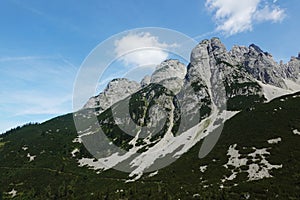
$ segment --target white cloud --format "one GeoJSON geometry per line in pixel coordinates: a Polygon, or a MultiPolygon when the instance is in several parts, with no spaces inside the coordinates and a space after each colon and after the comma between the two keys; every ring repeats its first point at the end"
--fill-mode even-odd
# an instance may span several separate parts
{"type": "Polygon", "coordinates": [[[253,24],[256,23],[268,21],[274,22],[278,22],[283,20],[285,16],[285,10],[275,5],[275,1],[269,2],[266,0],[245,0],[241,1],[233,0],[206,0],[206,6],[210,11],[214,13],[214,17],[216,21],[217,26],[217,30],[222,32],[227,35],[233,35],[240,32],[249,31],[253,29],[253,24]]]}
{"type": "Polygon", "coordinates": [[[285,16],[285,14],[284,10],[278,7],[269,8],[271,7],[267,5],[264,8],[255,13],[254,18],[256,20],[260,22],[265,21],[279,22],[283,20],[285,16]]]}
{"type": "Polygon", "coordinates": [[[168,58],[169,53],[164,50],[169,49],[167,48],[176,46],[176,44],[169,44],[159,41],[158,38],[154,36],[149,33],[140,33],[136,34],[129,34],[120,39],[115,42],[115,52],[117,57],[126,65],[134,65],[138,66],[151,65],[156,65],[168,58]]]}

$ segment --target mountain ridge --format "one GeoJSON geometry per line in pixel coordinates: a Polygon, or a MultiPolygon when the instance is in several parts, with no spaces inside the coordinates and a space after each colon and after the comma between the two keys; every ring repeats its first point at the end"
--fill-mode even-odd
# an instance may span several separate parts
{"type": "Polygon", "coordinates": [[[300,153],[297,143],[299,139],[299,109],[300,89],[299,84],[300,58],[295,57],[285,64],[276,63],[270,54],[253,45],[248,47],[234,46],[229,52],[218,38],[201,41],[192,51],[190,63],[186,67],[177,60],[170,59],[162,62],[151,76],[147,76],[139,83],[122,78],[112,80],[103,92],[89,100],[82,110],[58,117],[41,124],[30,125],[5,133],[0,141],[0,172],[4,178],[0,181],[0,197],[9,198],[12,190],[17,192],[15,198],[26,199],[80,199],[84,198],[97,199],[172,199],[176,198],[189,199],[237,199],[296,198],[300,195],[299,175],[300,164],[299,159],[300,153]],[[288,186],[280,187],[281,182],[295,184],[295,188],[288,186]],[[44,181],[37,175],[40,173],[47,177],[44,181]],[[28,177],[36,177],[32,182],[28,177]],[[114,169],[119,169],[127,173],[120,172],[114,169]],[[290,169],[294,169],[289,177],[290,169]],[[33,186],[33,190],[29,190],[29,186],[33,186]],[[89,187],[82,186],[85,182],[89,187]],[[103,187],[97,188],[97,183],[103,187]],[[203,146],[209,147],[203,150],[203,146]]]}
{"type": "MultiPolygon", "coordinates": [[[[269,101],[281,94],[288,94],[296,91],[288,89],[287,80],[299,85],[293,78],[288,79],[280,65],[273,60],[271,54],[264,52],[257,46],[252,44],[248,47],[234,47],[228,52],[225,46],[217,37],[207,40],[203,40],[192,50],[190,62],[185,71],[184,65],[177,60],[169,59],[158,65],[147,84],[141,82],[139,89],[118,102],[113,102],[110,108],[101,115],[99,111],[100,127],[104,128],[104,133],[114,145],[118,146],[122,143],[121,148],[125,148],[129,152],[127,156],[116,157],[114,151],[102,159],[109,160],[114,164],[107,168],[115,167],[123,163],[130,163],[133,170],[130,175],[134,181],[141,177],[143,173],[161,158],[167,158],[165,153],[157,153],[157,149],[161,152],[165,151],[179,156],[189,150],[196,143],[202,139],[210,138],[210,134],[204,132],[208,130],[212,131],[218,127],[214,125],[219,120],[223,123],[227,120],[226,113],[231,116],[230,112],[234,112],[252,108],[257,104],[269,101]],[[127,136],[123,128],[119,129],[120,124],[126,127],[131,136],[127,136]],[[125,110],[126,105],[138,110],[125,110]],[[143,162],[148,163],[142,167],[135,164],[143,162]],[[191,143],[186,139],[184,135],[193,138],[191,143]],[[201,133],[196,138],[192,130],[201,133]],[[175,150],[184,145],[183,151],[175,150]],[[167,109],[161,112],[160,107],[167,109]],[[147,158],[147,153],[152,156],[147,158]],[[135,122],[131,122],[132,116],[135,122]],[[135,126],[135,123],[143,126],[135,126]],[[129,104],[133,101],[138,103],[129,104]],[[147,159],[152,160],[149,164],[147,159]],[[129,112],[129,115],[123,114],[129,112]]],[[[82,165],[86,164],[96,169],[101,169],[102,158],[96,162],[83,158],[79,161],[82,165]]],[[[83,138],[91,137],[98,132],[90,128],[84,130],[83,138]]],[[[300,62],[296,62],[296,67],[300,68],[300,62]]],[[[175,162],[173,158],[169,158],[169,162],[175,162]]]]}
{"type": "MultiPolygon", "coordinates": [[[[195,51],[203,45],[208,49],[209,56],[214,56],[221,62],[225,63],[229,66],[238,66],[244,68],[248,74],[252,76],[253,78],[266,84],[270,84],[285,89],[290,89],[284,79],[295,82],[298,84],[300,83],[299,76],[300,70],[300,52],[298,57],[294,56],[286,63],[277,63],[273,58],[271,54],[263,51],[260,47],[254,44],[250,44],[248,47],[235,45],[227,52],[225,45],[221,42],[219,38],[215,37],[210,40],[206,39],[199,43],[192,52],[191,56],[191,60],[197,60],[197,57],[193,58],[193,51],[195,51]]],[[[117,80],[128,80],[124,85],[124,81],[119,82],[118,86],[126,91],[126,87],[133,87],[134,89],[128,91],[126,95],[117,93],[115,96],[123,96],[125,97],[135,92],[150,83],[156,82],[151,76],[148,75],[139,83],[124,78],[120,79],[112,80],[113,83],[117,80]]],[[[84,108],[90,108],[101,107],[100,105],[96,105],[100,98],[104,102],[99,96],[104,95],[109,91],[110,82],[102,93],[92,98],[84,106],[84,108]]],[[[173,73],[165,69],[169,67],[173,65],[183,65],[177,60],[168,59],[156,67],[160,69],[164,70],[168,73],[173,73]]],[[[181,73],[179,68],[178,74],[185,73],[187,80],[189,76],[186,71],[181,71],[181,73]]],[[[111,105],[121,99],[113,100],[107,105],[111,105]]],[[[200,54],[200,60],[204,58],[205,51],[200,54]]],[[[204,70],[207,72],[201,72],[202,75],[209,71],[208,67],[204,70]]],[[[160,77],[161,81],[167,77],[160,77]]],[[[154,76],[157,70],[157,68],[153,73],[154,76]]],[[[190,68],[187,65],[187,70],[190,68]]],[[[175,78],[177,76],[171,75],[175,78]]],[[[174,73],[177,73],[175,69],[174,73]]],[[[177,77],[181,79],[183,78],[177,77]]]]}

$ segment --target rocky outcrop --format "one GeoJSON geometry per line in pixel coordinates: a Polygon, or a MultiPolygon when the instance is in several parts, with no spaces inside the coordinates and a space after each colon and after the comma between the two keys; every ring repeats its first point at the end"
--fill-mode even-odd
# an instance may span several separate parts
{"type": "Polygon", "coordinates": [[[184,78],[186,74],[186,66],[178,60],[169,59],[161,63],[161,64],[157,66],[151,77],[151,83],[158,83],[162,81],[163,80],[174,78],[184,79],[184,78]]]}
{"type": "MultiPolygon", "coordinates": [[[[163,62],[158,66],[151,76],[145,76],[140,84],[126,79],[116,79],[110,82],[104,92],[95,97],[90,98],[84,108],[97,108],[101,111],[106,109],[116,102],[151,84],[158,84],[163,86],[175,94],[179,94],[181,103],[184,112],[192,114],[199,108],[205,107],[208,112],[213,106],[202,102],[204,98],[208,103],[210,98],[217,107],[221,107],[226,102],[234,100],[230,105],[237,104],[242,105],[242,97],[252,98],[254,95],[257,102],[263,101],[263,94],[262,89],[257,82],[257,80],[263,83],[273,85],[284,89],[288,89],[286,79],[299,83],[300,63],[300,55],[291,58],[289,62],[285,64],[276,62],[270,53],[264,51],[256,45],[252,44],[248,47],[235,45],[229,52],[219,38],[216,37],[209,40],[204,40],[195,47],[191,53],[190,63],[187,67],[179,61],[170,59],[163,62]]],[[[244,106],[238,106],[233,109],[239,109],[244,106]]]]}
{"type": "Polygon", "coordinates": [[[229,55],[234,59],[241,65],[243,64],[244,60],[244,56],[249,52],[249,48],[245,46],[240,46],[234,45],[230,51],[229,50],[229,55]]]}
{"type": "Polygon", "coordinates": [[[117,78],[119,79],[114,79],[108,83],[108,84],[104,91],[98,95],[94,97],[91,97],[88,101],[84,106],[84,108],[96,108],[100,112],[105,110],[115,103],[123,99],[136,92],[141,88],[140,84],[134,81],[131,81],[125,78],[117,78]]]}
{"type": "Polygon", "coordinates": [[[299,83],[300,81],[300,54],[299,52],[298,57],[291,57],[290,61],[289,62],[285,64],[281,64],[281,66],[284,70],[285,74],[287,78],[299,83]]]}
{"type": "Polygon", "coordinates": [[[295,82],[300,81],[298,80],[300,69],[300,57],[292,57],[288,63],[284,64],[283,62],[277,63],[273,58],[271,54],[262,50],[254,44],[252,44],[248,47],[240,46],[234,46],[229,52],[230,56],[238,62],[240,66],[244,68],[251,76],[260,81],[264,83],[272,85],[285,89],[287,89],[285,78],[295,82]]]}
{"type": "Polygon", "coordinates": [[[249,52],[244,55],[244,60],[243,64],[245,68],[252,76],[258,80],[263,82],[264,83],[274,85],[278,87],[285,88],[287,88],[284,81],[285,76],[284,71],[277,62],[275,62],[271,54],[264,52],[257,46],[253,44],[249,46],[249,52]]]}
{"type": "Polygon", "coordinates": [[[174,60],[170,59],[163,62],[157,66],[155,72],[150,76],[148,75],[143,78],[140,84],[134,81],[129,80],[124,78],[115,79],[109,82],[107,86],[104,91],[95,97],[91,97],[88,101],[84,106],[84,108],[96,108],[100,113],[108,108],[115,103],[133,94],[143,87],[145,87],[151,83],[159,84],[176,94],[180,91],[183,85],[186,72],[186,66],[178,60],[174,60]]]}
{"type": "MultiPolygon", "coordinates": [[[[227,102],[228,109],[232,109],[236,110],[241,109],[245,106],[245,98],[255,97],[260,100],[257,102],[263,101],[263,94],[262,90],[252,75],[248,73],[243,65],[248,49],[245,47],[241,47],[235,46],[232,51],[228,52],[225,47],[218,38],[213,38],[210,40],[204,40],[194,48],[191,54],[191,63],[190,63],[187,75],[187,82],[191,85],[203,85],[202,81],[204,81],[208,89],[207,91],[216,106],[220,108],[225,106],[227,102]],[[232,106],[236,104],[239,106],[232,106]]],[[[200,93],[204,94],[204,90],[200,93]]]]}
{"type": "Polygon", "coordinates": [[[155,83],[160,84],[167,88],[176,94],[180,91],[183,85],[185,76],[186,76],[186,66],[178,60],[174,60],[170,59],[163,62],[159,65],[158,65],[156,69],[152,75],[150,81],[151,83],[155,83]]]}
{"type": "Polygon", "coordinates": [[[141,86],[144,87],[150,84],[151,78],[151,76],[147,75],[142,79],[141,84],[141,86]]]}

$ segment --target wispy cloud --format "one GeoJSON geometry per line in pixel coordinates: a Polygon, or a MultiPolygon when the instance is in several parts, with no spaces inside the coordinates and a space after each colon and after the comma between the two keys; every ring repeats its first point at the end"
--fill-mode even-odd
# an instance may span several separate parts
{"type": "Polygon", "coordinates": [[[281,22],[284,18],[286,15],[284,10],[277,6],[273,6],[267,5],[261,9],[254,14],[254,19],[260,22],[268,21],[275,22],[281,22]]]}
{"type": "Polygon", "coordinates": [[[14,57],[0,57],[0,62],[5,62],[20,61],[38,60],[45,59],[50,59],[55,57],[45,56],[16,56],[14,57]]]}
{"type": "Polygon", "coordinates": [[[263,22],[269,21],[274,23],[282,21],[286,17],[285,10],[276,5],[276,1],[264,0],[245,0],[241,1],[233,0],[206,0],[206,5],[207,9],[213,13],[214,19],[217,25],[216,30],[222,32],[228,36],[247,31],[251,31],[253,28],[253,24],[263,22]]]}
{"type": "Polygon", "coordinates": [[[52,114],[57,115],[65,113],[70,112],[70,104],[72,99],[72,95],[70,94],[55,96],[48,96],[43,93],[36,92],[30,93],[32,92],[26,92],[26,93],[14,95],[12,97],[12,103],[16,104],[22,104],[25,106],[21,109],[15,112],[15,116],[30,115],[40,115],[45,114],[47,115],[52,114]]]}
{"type": "Polygon", "coordinates": [[[61,56],[23,56],[19,57],[9,57],[1,58],[0,67],[0,118],[0,131],[8,127],[6,122],[11,121],[9,127],[13,127],[13,121],[17,122],[14,126],[31,121],[40,121],[51,117],[50,116],[63,114],[72,111],[72,98],[73,84],[76,74],[76,66],[71,62],[61,56]]]}
{"type": "Polygon", "coordinates": [[[62,56],[60,56],[60,57],[64,63],[65,63],[69,66],[70,66],[75,70],[77,70],[78,67],[73,64],[69,59],[65,58],[62,56]]]}

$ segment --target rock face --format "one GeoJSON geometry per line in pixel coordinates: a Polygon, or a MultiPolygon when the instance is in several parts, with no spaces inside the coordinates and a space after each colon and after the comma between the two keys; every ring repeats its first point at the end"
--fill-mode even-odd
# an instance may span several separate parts
{"type": "Polygon", "coordinates": [[[267,52],[263,52],[259,47],[253,44],[249,46],[249,51],[244,56],[245,58],[243,63],[246,69],[252,76],[258,80],[262,81],[264,83],[270,84],[283,88],[287,88],[283,80],[285,77],[284,71],[281,69],[278,63],[274,61],[273,57],[268,53],[267,52]]]}
{"type": "Polygon", "coordinates": [[[84,106],[84,108],[97,108],[100,113],[108,108],[115,103],[127,97],[136,92],[140,89],[152,83],[158,84],[163,86],[170,90],[174,93],[178,93],[181,89],[183,85],[186,72],[186,66],[178,60],[174,60],[170,59],[163,62],[157,66],[155,72],[150,76],[148,75],[143,78],[140,84],[134,81],[131,81],[125,78],[120,78],[110,81],[104,91],[95,97],[91,97],[88,101],[84,106]]]}
{"type": "MultiPolygon", "coordinates": [[[[115,124],[127,126],[145,139],[138,142],[139,145],[145,144],[149,144],[153,145],[166,135],[174,135],[188,130],[216,112],[229,111],[236,111],[250,108],[259,103],[264,102],[267,98],[260,83],[270,84],[285,89],[287,88],[286,79],[290,79],[296,83],[299,77],[300,67],[300,57],[294,57],[286,64],[280,64],[276,63],[270,54],[261,50],[258,46],[252,44],[248,47],[242,46],[234,46],[229,52],[218,38],[213,38],[201,42],[192,50],[189,64],[187,67],[179,61],[170,59],[165,61],[158,65],[151,76],[145,76],[140,84],[126,79],[115,79],[110,82],[105,90],[97,96],[90,99],[85,106],[85,108],[98,108],[98,114],[111,107],[111,112],[117,119],[110,118],[110,126],[107,130],[115,129],[115,124]],[[155,137],[151,133],[159,127],[155,137]],[[122,104],[130,105],[128,109],[123,108],[122,104]],[[146,127],[146,129],[137,127],[136,125],[146,127]],[[161,127],[163,131],[159,131],[161,127]],[[151,144],[148,140],[152,140],[151,144]]],[[[113,137],[127,138],[126,134],[119,133],[113,137]]],[[[102,119],[103,123],[108,120],[102,119]]],[[[127,139],[133,140],[132,136],[127,139]]]]}
{"type": "Polygon", "coordinates": [[[186,74],[186,66],[179,61],[177,60],[170,59],[161,63],[161,64],[157,66],[155,71],[154,72],[151,77],[151,83],[158,83],[164,80],[175,78],[184,79],[184,78],[186,74]]]}
{"type": "MultiPolygon", "coordinates": [[[[256,98],[259,102],[263,100],[263,95],[261,87],[258,84],[253,76],[247,72],[245,68],[241,67],[240,63],[245,61],[245,55],[249,50],[245,47],[241,47],[235,46],[232,51],[228,52],[225,47],[218,38],[213,38],[210,40],[204,40],[194,48],[191,54],[191,63],[190,63],[187,75],[187,82],[191,85],[203,85],[202,79],[205,82],[208,89],[207,93],[211,96],[214,102],[213,103],[218,107],[226,106],[230,110],[237,110],[243,108],[245,103],[246,103],[245,98],[256,98]],[[226,103],[227,101],[227,105],[223,105],[226,103]]],[[[195,101],[200,102],[201,97],[195,101]]],[[[204,95],[204,91],[200,92],[204,95]]]]}
{"type": "Polygon", "coordinates": [[[107,86],[103,92],[93,98],[92,96],[84,106],[84,108],[97,108],[100,112],[105,110],[115,103],[125,98],[134,93],[140,89],[140,84],[134,81],[131,81],[127,79],[123,78],[118,78],[120,79],[115,79],[109,82],[107,86]]]}
{"type": "Polygon", "coordinates": [[[287,78],[299,83],[300,81],[300,54],[299,52],[298,57],[292,57],[289,62],[285,64],[281,64],[281,68],[283,68],[286,76],[287,78]]]}
{"type": "Polygon", "coordinates": [[[141,86],[144,87],[148,85],[149,83],[150,85],[151,77],[152,76],[147,75],[142,79],[141,84],[141,86]]]}
{"type": "Polygon", "coordinates": [[[300,66],[300,60],[299,55],[296,57],[292,57],[288,63],[284,64],[282,62],[278,63],[273,59],[272,55],[267,52],[263,52],[258,46],[252,44],[248,47],[244,47],[236,46],[235,45],[229,53],[240,65],[246,69],[246,71],[256,79],[264,83],[273,85],[281,88],[288,89],[284,79],[289,79],[293,81],[297,82],[299,78],[300,66]]]}
{"type": "Polygon", "coordinates": [[[180,96],[179,101],[182,105],[184,112],[194,114],[197,109],[209,111],[213,106],[222,107],[226,101],[228,109],[238,110],[244,107],[244,102],[250,103],[243,98],[246,97],[254,102],[260,102],[264,100],[262,89],[257,80],[263,83],[268,84],[285,89],[289,89],[286,79],[299,84],[300,82],[299,76],[300,70],[300,55],[291,58],[289,62],[285,64],[275,62],[271,54],[262,50],[253,43],[249,47],[241,46],[234,46],[229,52],[218,38],[213,38],[209,40],[204,40],[200,43],[192,50],[191,55],[190,63],[188,67],[176,60],[167,60],[158,65],[151,76],[145,76],[140,84],[126,79],[116,79],[111,81],[103,92],[96,96],[89,99],[84,108],[97,108],[100,112],[105,110],[118,101],[127,97],[141,89],[151,84],[159,84],[171,91],[176,95],[180,96]],[[208,99],[212,99],[211,105],[207,105],[208,99]]]}
{"type": "Polygon", "coordinates": [[[248,53],[249,52],[249,48],[248,48],[244,46],[240,46],[234,45],[230,51],[229,52],[230,56],[234,59],[239,63],[242,64],[244,61],[244,55],[248,53]]]}
{"type": "Polygon", "coordinates": [[[160,84],[167,88],[176,94],[180,91],[183,85],[185,76],[186,74],[186,66],[177,60],[173,60],[171,59],[163,62],[159,65],[158,65],[156,69],[152,75],[150,81],[151,83],[155,83],[160,84]]]}

